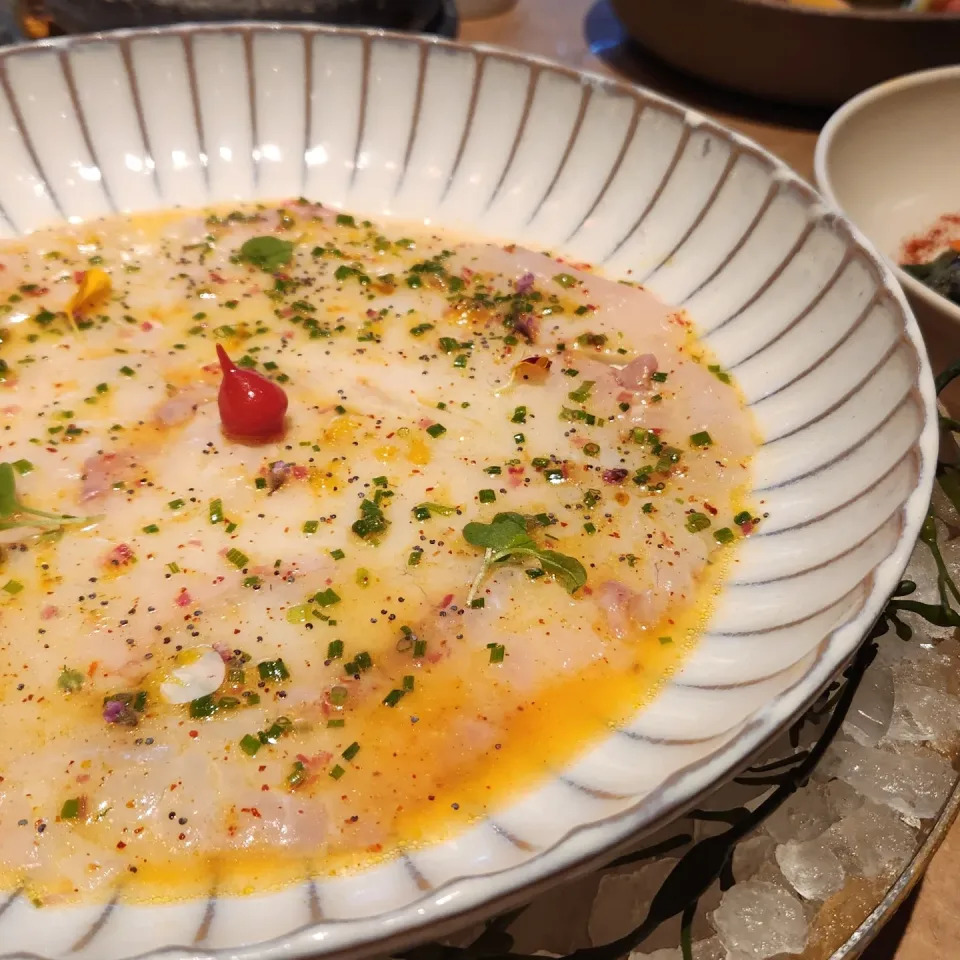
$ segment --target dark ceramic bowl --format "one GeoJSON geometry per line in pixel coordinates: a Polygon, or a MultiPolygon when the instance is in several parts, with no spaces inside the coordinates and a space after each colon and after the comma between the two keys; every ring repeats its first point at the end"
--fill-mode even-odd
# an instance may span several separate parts
{"type": "Polygon", "coordinates": [[[648,50],[675,67],[706,81],[766,99],[806,105],[835,106],[865,89],[893,77],[931,67],[956,64],[960,59],[960,13],[928,14],[879,9],[831,10],[792,6],[781,0],[610,0],[630,35],[648,50]]]}
{"type": "Polygon", "coordinates": [[[93,32],[120,28],[154,26],[183,22],[222,21],[245,19],[318,22],[341,25],[372,26],[409,31],[425,31],[434,23],[443,6],[442,0],[81,0],[44,0],[43,6],[64,33],[93,32]]]}

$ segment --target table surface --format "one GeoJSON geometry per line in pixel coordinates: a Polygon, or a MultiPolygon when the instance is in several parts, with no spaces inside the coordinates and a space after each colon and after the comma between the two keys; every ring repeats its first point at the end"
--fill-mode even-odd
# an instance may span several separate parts
{"type": "MultiPolygon", "coordinates": [[[[461,39],[521,49],[582,69],[622,77],[683,101],[752,138],[781,158],[808,180],[813,180],[813,156],[817,135],[828,115],[825,111],[769,105],[718,90],[674,72],[626,42],[605,0],[521,0],[510,12],[487,19],[465,21],[461,28],[461,39]]],[[[960,936],[960,824],[959,820],[931,863],[917,890],[864,955],[863,960],[944,960],[957,955],[960,936]]]]}

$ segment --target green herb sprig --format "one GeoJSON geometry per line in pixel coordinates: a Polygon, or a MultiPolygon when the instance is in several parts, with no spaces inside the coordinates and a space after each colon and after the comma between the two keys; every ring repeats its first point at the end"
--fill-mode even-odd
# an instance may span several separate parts
{"type": "Polygon", "coordinates": [[[21,501],[16,488],[16,470],[13,464],[3,461],[0,465],[0,530],[9,530],[25,528],[34,528],[44,532],[58,531],[64,526],[75,525],[83,525],[91,522],[93,518],[60,514],[29,507],[21,501]]]}
{"type": "Polygon", "coordinates": [[[241,246],[238,256],[241,261],[246,262],[268,273],[274,273],[291,262],[293,256],[294,242],[267,235],[250,238],[241,246]]]}
{"type": "Polygon", "coordinates": [[[470,522],[463,529],[463,535],[468,544],[485,549],[483,564],[472,584],[466,600],[468,607],[472,604],[477,592],[494,565],[508,560],[532,557],[539,561],[544,572],[550,574],[572,595],[587,582],[586,570],[578,560],[557,551],[541,548],[528,533],[528,519],[522,515],[509,512],[497,514],[490,523],[470,522]]]}

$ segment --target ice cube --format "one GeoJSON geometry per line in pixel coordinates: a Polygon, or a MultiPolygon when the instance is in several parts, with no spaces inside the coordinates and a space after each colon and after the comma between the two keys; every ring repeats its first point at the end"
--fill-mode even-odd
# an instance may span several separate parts
{"type": "Polygon", "coordinates": [[[886,737],[892,741],[917,742],[927,741],[942,746],[948,746],[960,737],[960,698],[930,687],[900,680],[896,685],[895,706],[893,720],[886,737]]]}
{"type": "Polygon", "coordinates": [[[565,955],[590,944],[586,933],[592,906],[602,879],[595,873],[586,877],[556,887],[537,897],[509,927],[514,940],[514,953],[527,954],[539,949],[555,954],[565,955]]]}
{"type": "Polygon", "coordinates": [[[892,671],[888,665],[882,662],[873,664],[861,679],[842,726],[842,731],[862,745],[875,745],[884,737],[890,724],[894,707],[894,683],[892,671]]]}
{"type": "Polygon", "coordinates": [[[864,802],[863,796],[847,783],[838,779],[832,779],[824,785],[824,793],[827,806],[833,821],[838,821],[860,807],[864,802]]]}
{"type": "Polygon", "coordinates": [[[678,861],[671,858],[664,858],[624,872],[610,873],[602,878],[588,923],[588,934],[593,944],[605,944],[624,935],[642,923],[646,918],[651,902],[666,878],[678,861]]]}
{"type": "MultiPolygon", "coordinates": [[[[728,953],[717,937],[712,937],[706,940],[699,941],[692,944],[692,954],[693,960],[726,960],[728,953]]],[[[683,960],[681,948],[662,948],[649,953],[639,952],[633,952],[629,955],[628,960],[683,960]]]]}
{"type": "Polygon", "coordinates": [[[803,841],[813,839],[822,834],[833,822],[827,806],[822,783],[810,782],[787,798],[783,804],[768,817],[764,824],[767,833],[779,843],[784,843],[791,840],[803,841]]]}
{"type": "Polygon", "coordinates": [[[826,835],[816,839],[800,843],[793,841],[778,846],[775,852],[776,860],[784,876],[798,894],[806,900],[823,901],[843,887],[845,880],[845,871],[840,861],[832,849],[826,835]]]}
{"type": "Polygon", "coordinates": [[[823,771],[842,780],[862,794],[865,798],[888,806],[910,818],[929,818],[937,814],[953,785],[956,775],[948,762],[934,751],[919,746],[901,745],[896,753],[847,741],[835,742],[828,749],[823,762],[823,771]]]}
{"type": "Polygon", "coordinates": [[[782,953],[797,954],[804,950],[808,938],[809,922],[803,905],[788,891],[773,884],[752,880],[737,884],[726,891],[720,905],[712,914],[712,921],[724,946],[733,954],[740,954],[751,960],[767,960],[782,953]]]}
{"type": "Polygon", "coordinates": [[[759,833],[739,842],[735,847],[732,858],[732,869],[734,877],[737,883],[752,879],[765,863],[769,863],[773,861],[776,842],[768,835],[759,833]]]}
{"type": "Polygon", "coordinates": [[[916,849],[916,833],[889,809],[867,801],[858,809],[832,827],[826,839],[851,872],[860,874],[868,878],[896,874],[908,863],[916,849]]]}

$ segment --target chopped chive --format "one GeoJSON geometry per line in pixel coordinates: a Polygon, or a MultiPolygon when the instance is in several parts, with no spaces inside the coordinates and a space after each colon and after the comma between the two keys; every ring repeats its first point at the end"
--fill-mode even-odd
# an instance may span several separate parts
{"type": "Polygon", "coordinates": [[[471,599],[470,605],[472,609],[482,609],[485,605],[485,599],[482,597],[471,599]]]}
{"type": "Polygon", "coordinates": [[[400,700],[404,695],[404,691],[401,689],[393,689],[383,699],[382,703],[390,707],[395,707],[400,700]]]}
{"type": "Polygon", "coordinates": [[[346,772],[344,768],[338,764],[333,767],[329,772],[329,776],[335,780],[339,780],[344,774],[346,772]]]}
{"type": "Polygon", "coordinates": [[[168,502],[167,506],[171,509],[177,510],[185,506],[186,501],[179,498],[168,502]]]}
{"type": "Polygon", "coordinates": [[[99,383],[95,388],[96,393],[101,395],[107,393],[109,390],[109,385],[106,383],[99,383]]]}
{"type": "Polygon", "coordinates": [[[308,520],[302,526],[302,532],[309,535],[316,533],[319,527],[319,521],[315,520],[308,520]]]}
{"type": "Polygon", "coordinates": [[[690,436],[690,442],[693,447],[707,447],[711,446],[713,442],[710,434],[706,431],[701,431],[690,436]]]}
{"type": "Polygon", "coordinates": [[[332,588],[327,588],[326,590],[318,592],[313,598],[315,603],[322,607],[332,606],[340,602],[341,599],[332,588]]]}
{"type": "Polygon", "coordinates": [[[338,685],[331,688],[329,698],[331,703],[337,706],[341,706],[346,702],[348,695],[348,691],[346,687],[338,685]]]}
{"type": "Polygon", "coordinates": [[[414,642],[412,654],[414,658],[421,658],[426,655],[427,644],[426,640],[417,639],[414,642]]]}
{"type": "Polygon", "coordinates": [[[226,525],[225,530],[227,534],[233,533],[237,529],[237,525],[235,522],[231,522],[226,525]]]}
{"type": "Polygon", "coordinates": [[[579,403],[585,403],[589,397],[593,387],[595,386],[595,381],[583,381],[580,387],[568,394],[569,398],[579,403]]]}
{"type": "Polygon", "coordinates": [[[495,644],[488,644],[490,651],[489,662],[493,664],[503,662],[505,654],[505,645],[495,644]]]}
{"type": "Polygon", "coordinates": [[[341,754],[344,759],[348,761],[352,760],[360,750],[360,746],[358,742],[355,741],[348,746],[341,754]]]}
{"type": "Polygon", "coordinates": [[[595,525],[591,522],[586,522],[583,526],[584,531],[588,534],[595,534],[597,529],[595,525]]]}
{"type": "Polygon", "coordinates": [[[246,566],[250,559],[241,551],[235,548],[231,548],[226,555],[226,560],[239,569],[241,569],[246,566]]]}
{"type": "Polygon", "coordinates": [[[12,463],[13,468],[17,471],[18,474],[22,476],[30,473],[35,469],[34,465],[28,460],[24,459],[18,459],[12,463]]]}
{"type": "Polygon", "coordinates": [[[328,728],[341,728],[345,726],[345,718],[332,718],[328,720],[327,725],[328,728]]]}
{"type": "Polygon", "coordinates": [[[750,521],[751,517],[750,513],[747,511],[740,511],[734,518],[733,522],[737,525],[741,525],[750,521]]]}
{"type": "Polygon", "coordinates": [[[209,519],[210,523],[218,523],[223,521],[224,516],[222,500],[219,497],[209,502],[209,519]]]}
{"type": "Polygon", "coordinates": [[[494,490],[488,488],[486,489],[481,489],[478,493],[478,498],[481,504],[492,503],[496,501],[496,494],[494,490]]]}
{"type": "Polygon", "coordinates": [[[309,776],[302,761],[295,761],[291,772],[286,779],[288,785],[291,789],[295,789],[304,784],[308,780],[309,776]]]}
{"type": "Polygon", "coordinates": [[[516,407],[510,419],[512,423],[521,424],[526,423],[527,407],[522,405],[516,407]]]}
{"type": "Polygon", "coordinates": [[[63,820],[79,818],[80,812],[81,802],[79,798],[70,798],[64,802],[60,812],[60,818],[63,820]]]}
{"type": "Polygon", "coordinates": [[[709,517],[702,513],[694,511],[688,515],[685,526],[689,532],[694,533],[707,529],[711,524],[709,517]]]}
{"type": "Polygon", "coordinates": [[[341,560],[345,558],[345,554],[343,550],[338,548],[330,551],[330,557],[336,560],[341,560]]]}
{"type": "Polygon", "coordinates": [[[126,376],[131,377],[135,375],[135,371],[128,366],[124,366],[120,368],[120,373],[126,376]]]}
{"type": "Polygon", "coordinates": [[[208,718],[214,715],[217,711],[217,705],[212,695],[208,695],[192,700],[189,705],[189,713],[190,717],[195,719],[208,718]]]}
{"type": "Polygon", "coordinates": [[[311,619],[310,604],[300,604],[288,608],[285,617],[288,622],[294,624],[301,624],[306,622],[311,619]]]}
{"type": "Polygon", "coordinates": [[[415,547],[408,556],[407,562],[407,566],[417,566],[421,562],[423,551],[421,547],[415,547]]]}
{"type": "Polygon", "coordinates": [[[426,432],[433,438],[438,438],[446,432],[446,428],[442,424],[436,423],[426,428],[426,432]]]}
{"type": "Polygon", "coordinates": [[[328,643],[327,658],[329,660],[338,659],[342,657],[344,649],[344,645],[342,640],[335,640],[328,643]]]}
{"type": "Polygon", "coordinates": [[[282,658],[271,661],[265,661],[258,663],[257,667],[260,680],[280,682],[289,679],[290,675],[288,670],[282,658]]]}
{"type": "Polygon", "coordinates": [[[601,449],[599,445],[593,442],[589,442],[582,448],[585,455],[589,457],[597,457],[599,454],[601,449]]]}
{"type": "Polygon", "coordinates": [[[181,568],[179,566],[176,562],[171,562],[167,564],[167,568],[170,573],[173,574],[179,573],[181,568]]]}
{"type": "Polygon", "coordinates": [[[662,383],[667,381],[668,375],[666,372],[658,371],[652,374],[651,378],[653,381],[662,383]]]}
{"type": "Polygon", "coordinates": [[[262,584],[262,578],[254,575],[244,578],[242,585],[247,588],[259,588],[262,584]]]}
{"type": "Polygon", "coordinates": [[[143,527],[142,532],[149,534],[153,534],[158,533],[160,528],[157,524],[150,524],[143,527]]]}
{"type": "Polygon", "coordinates": [[[262,477],[256,477],[255,480],[255,488],[261,490],[267,488],[267,482],[266,478],[262,477]]]}
{"type": "Polygon", "coordinates": [[[11,595],[15,595],[22,591],[24,587],[22,583],[16,580],[10,579],[2,588],[5,592],[11,595]]]}
{"type": "Polygon", "coordinates": [[[729,528],[725,527],[714,531],[713,536],[718,544],[730,544],[735,538],[733,531],[729,528]]]}
{"type": "Polygon", "coordinates": [[[662,645],[666,645],[672,643],[672,637],[666,636],[659,637],[659,641],[662,645]]]}
{"type": "Polygon", "coordinates": [[[552,278],[555,283],[566,289],[574,286],[577,282],[576,278],[567,273],[561,273],[556,275],[552,278]]]}
{"type": "Polygon", "coordinates": [[[525,441],[525,435],[522,433],[517,433],[513,435],[513,439],[514,443],[518,444],[523,444],[525,441]]]}
{"type": "Polygon", "coordinates": [[[368,653],[364,651],[356,655],[355,661],[359,670],[364,671],[372,668],[373,664],[372,659],[368,653]]]}

